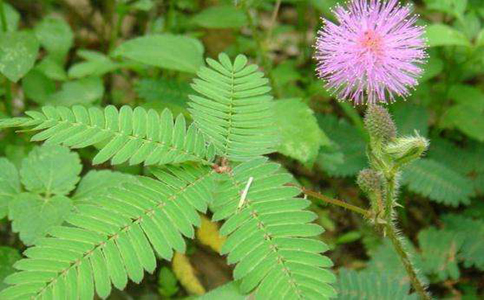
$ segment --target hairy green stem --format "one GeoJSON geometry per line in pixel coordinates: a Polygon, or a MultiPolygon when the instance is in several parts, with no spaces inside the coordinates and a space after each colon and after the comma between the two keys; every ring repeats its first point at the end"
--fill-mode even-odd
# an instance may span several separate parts
{"type": "Polygon", "coordinates": [[[395,195],[396,183],[396,178],[395,174],[390,174],[390,175],[386,177],[386,188],[385,207],[384,216],[385,220],[388,224],[393,223],[393,203],[395,195]]]}
{"type": "Polygon", "coordinates": [[[412,262],[411,261],[409,256],[397,234],[395,226],[392,222],[384,225],[385,231],[401,261],[402,262],[409,277],[411,283],[416,292],[420,297],[421,299],[430,300],[432,299],[425,289],[424,285],[419,278],[412,262]]]}
{"type": "Polygon", "coordinates": [[[396,252],[404,266],[413,287],[421,299],[430,300],[432,299],[425,289],[424,285],[418,276],[413,264],[410,259],[410,257],[404,246],[398,236],[396,227],[393,221],[393,209],[394,207],[393,202],[395,198],[396,188],[396,175],[394,171],[386,177],[386,183],[385,222],[382,226],[386,235],[390,240],[396,252]]]}
{"type": "Polygon", "coordinates": [[[359,207],[340,200],[334,199],[317,192],[309,190],[303,187],[299,187],[304,194],[321,200],[327,203],[342,207],[349,210],[357,213],[362,215],[366,218],[370,218],[370,212],[364,209],[359,207]]]}

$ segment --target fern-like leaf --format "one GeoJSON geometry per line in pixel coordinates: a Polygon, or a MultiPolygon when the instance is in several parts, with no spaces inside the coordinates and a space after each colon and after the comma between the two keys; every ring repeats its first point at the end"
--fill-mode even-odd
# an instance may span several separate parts
{"type": "Polygon", "coordinates": [[[300,193],[298,188],[287,186],[292,177],[286,173],[278,172],[280,165],[268,162],[264,157],[240,164],[228,174],[222,174],[212,208],[214,212],[213,220],[226,220],[220,231],[221,235],[229,235],[222,249],[222,254],[228,254],[228,263],[237,263],[234,273],[235,280],[242,279],[241,288],[242,292],[249,292],[258,286],[256,294],[259,299],[325,299],[335,295],[335,290],[329,285],[336,280],[332,273],[326,269],[333,265],[329,258],[318,254],[328,250],[328,246],[319,240],[313,238],[324,231],[319,225],[309,223],[318,217],[306,209],[311,203],[307,200],[295,197],[300,193]]]}
{"type": "Polygon", "coordinates": [[[400,281],[398,279],[386,276],[376,272],[370,272],[366,271],[358,272],[351,270],[341,269],[338,278],[338,300],[356,300],[360,299],[383,300],[417,300],[418,298],[416,294],[409,295],[410,285],[408,282],[400,281]]]}
{"type": "Polygon", "coordinates": [[[197,74],[199,78],[194,80],[193,89],[201,95],[190,95],[190,111],[197,126],[215,146],[219,155],[228,158],[233,161],[244,161],[254,157],[273,152],[279,139],[274,128],[274,118],[272,106],[272,96],[268,95],[270,89],[267,78],[263,78],[263,73],[257,71],[257,65],[247,65],[247,58],[240,54],[232,64],[227,55],[221,54],[218,62],[212,59],[207,59],[208,67],[202,67],[197,74]]]}
{"type": "Polygon", "coordinates": [[[468,179],[456,172],[450,169],[436,161],[429,159],[421,159],[407,166],[403,174],[402,182],[407,185],[409,190],[427,197],[437,202],[453,206],[457,206],[460,204],[470,204],[470,199],[474,194],[473,185],[468,179]]]}
{"type": "Polygon", "coordinates": [[[474,266],[480,270],[484,270],[484,221],[480,219],[474,219],[459,215],[451,214],[453,215],[447,215],[443,217],[444,222],[446,225],[446,230],[449,230],[455,233],[463,242],[459,256],[463,260],[466,267],[474,266]]]}
{"type": "Polygon", "coordinates": [[[138,182],[125,184],[123,188],[113,188],[108,196],[99,198],[94,204],[85,204],[77,206],[78,212],[71,214],[66,221],[71,226],[59,226],[52,229],[49,237],[38,240],[35,247],[27,249],[24,254],[28,257],[17,262],[14,267],[21,271],[6,277],[6,283],[14,285],[0,292],[0,299],[93,299],[95,291],[102,298],[106,298],[111,292],[111,283],[120,290],[126,286],[128,278],[136,282],[141,282],[144,271],[153,272],[156,266],[154,251],[162,258],[171,259],[174,250],[184,253],[186,246],[182,236],[194,237],[194,226],[200,226],[199,211],[206,211],[212,186],[212,177],[213,171],[207,168],[183,167],[171,167],[164,169],[156,169],[152,171],[158,180],[146,177],[138,177],[138,182]]]}
{"type": "Polygon", "coordinates": [[[101,143],[105,143],[93,160],[94,165],[111,160],[112,164],[119,164],[127,161],[131,164],[138,164],[143,162],[148,165],[155,164],[175,163],[190,161],[208,162],[212,160],[215,152],[213,146],[207,147],[205,139],[193,125],[189,126],[187,131],[185,118],[180,115],[174,120],[172,114],[169,110],[164,110],[161,115],[153,110],[148,110],[138,107],[133,110],[128,106],[124,106],[119,110],[113,106],[108,106],[103,110],[93,107],[88,109],[82,106],[75,106],[71,108],[46,106],[42,108],[42,112],[30,111],[26,113],[29,117],[9,119],[0,121],[0,127],[33,127],[34,131],[41,131],[32,137],[32,141],[44,141],[62,144],[72,148],[81,148],[101,143]]]}
{"type": "Polygon", "coordinates": [[[438,230],[433,227],[431,227],[419,232],[418,236],[419,244],[421,249],[422,267],[424,273],[435,276],[435,281],[446,281],[449,277],[455,280],[460,277],[457,258],[457,254],[460,250],[464,239],[454,232],[445,230],[438,230]]]}

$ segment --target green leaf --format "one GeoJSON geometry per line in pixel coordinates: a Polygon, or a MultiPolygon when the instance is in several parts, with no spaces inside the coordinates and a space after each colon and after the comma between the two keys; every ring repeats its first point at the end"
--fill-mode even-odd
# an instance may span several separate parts
{"type": "Polygon", "coordinates": [[[86,61],[78,63],[74,65],[69,69],[68,73],[70,78],[81,78],[89,76],[101,76],[105,74],[113,71],[119,68],[119,64],[116,63],[102,53],[95,51],[81,49],[76,54],[86,60],[86,61]]]}
{"type": "Polygon", "coordinates": [[[55,82],[50,79],[46,76],[40,71],[36,67],[23,78],[22,83],[22,88],[26,97],[31,100],[39,104],[44,104],[48,103],[50,96],[55,93],[56,87],[55,82]]]}
{"type": "MultiPolygon", "coordinates": [[[[20,15],[10,4],[3,2],[4,10],[7,26],[7,32],[12,32],[17,31],[19,22],[20,20],[20,15]]],[[[3,31],[4,30],[0,31],[0,38],[3,34],[3,31]]]]}
{"type": "Polygon", "coordinates": [[[442,218],[446,226],[445,228],[456,233],[459,237],[463,239],[463,242],[459,256],[463,260],[466,267],[474,266],[481,270],[484,270],[484,256],[481,254],[484,253],[484,221],[480,219],[476,220],[459,215],[447,215],[442,218]]]}
{"type": "Polygon", "coordinates": [[[460,204],[470,204],[470,199],[474,194],[472,182],[455,171],[438,162],[431,159],[421,159],[409,165],[405,169],[402,175],[402,183],[407,186],[409,190],[429,198],[439,203],[456,207],[460,204]]]}
{"type": "Polygon", "coordinates": [[[80,203],[89,202],[94,202],[100,198],[100,196],[104,195],[111,189],[122,185],[129,182],[137,182],[134,176],[118,172],[115,172],[107,170],[98,171],[92,170],[84,176],[81,180],[72,198],[72,199],[76,205],[80,203]]]}
{"type": "Polygon", "coordinates": [[[464,13],[466,9],[467,5],[467,0],[424,0],[425,3],[428,9],[440,11],[456,17],[461,17],[464,13]]]}
{"type": "Polygon", "coordinates": [[[478,104],[484,107],[484,92],[480,89],[476,87],[471,85],[460,84],[456,84],[449,87],[449,97],[453,100],[460,104],[474,104],[472,103],[478,104]]]}
{"type": "Polygon", "coordinates": [[[421,136],[427,136],[428,130],[429,115],[425,107],[409,103],[405,103],[399,102],[392,106],[393,110],[393,117],[397,127],[399,135],[406,136],[414,135],[415,129],[421,136]]]}
{"type": "Polygon", "coordinates": [[[167,267],[162,267],[159,273],[158,278],[158,291],[161,296],[169,298],[170,297],[174,296],[179,290],[178,282],[177,278],[173,272],[172,270],[167,267]]]}
{"type": "Polygon", "coordinates": [[[0,291],[7,287],[7,285],[3,282],[6,277],[11,274],[15,272],[15,270],[13,266],[15,262],[21,259],[21,255],[19,253],[17,249],[2,246],[1,248],[0,246],[0,291]]]}
{"type": "Polygon", "coordinates": [[[79,175],[81,171],[82,167],[78,154],[70,151],[67,148],[55,145],[43,145],[45,146],[35,148],[29,153],[28,157],[23,160],[20,172],[22,182],[27,190],[34,193],[44,193],[47,195],[66,195],[75,188],[75,186],[79,180],[79,175]]]}
{"type": "Polygon", "coordinates": [[[35,28],[35,33],[41,45],[54,57],[58,60],[62,61],[66,55],[73,44],[73,33],[70,27],[63,19],[59,19],[54,17],[45,17],[35,28]]]}
{"type": "Polygon", "coordinates": [[[461,46],[470,47],[471,45],[469,41],[464,34],[451,27],[447,25],[441,24],[430,24],[426,29],[426,36],[428,40],[428,44],[430,47],[445,46],[461,46]]]}
{"type": "Polygon", "coordinates": [[[443,70],[444,66],[444,61],[436,56],[430,55],[430,56],[427,62],[423,67],[424,71],[421,78],[420,77],[419,82],[424,82],[429,80],[440,74],[443,70]]]}
{"type": "Polygon", "coordinates": [[[312,164],[315,160],[318,154],[320,147],[324,145],[329,145],[329,141],[325,134],[319,127],[313,112],[307,105],[298,99],[277,100],[274,107],[276,120],[276,125],[281,135],[281,142],[279,146],[278,151],[283,154],[306,164],[312,164]]]}
{"type": "Polygon", "coordinates": [[[192,73],[196,73],[203,64],[203,46],[199,40],[187,36],[166,34],[149,35],[133,39],[125,42],[117,47],[113,54],[116,57],[120,57],[129,59],[152,66],[168,69],[192,73]]]}
{"type": "Polygon", "coordinates": [[[274,125],[275,121],[273,105],[273,98],[269,93],[271,89],[268,85],[269,81],[262,72],[258,71],[258,65],[248,64],[248,60],[244,55],[239,55],[232,61],[224,52],[217,56],[219,60],[207,59],[208,67],[203,67],[197,72],[198,78],[194,79],[192,87],[198,94],[190,95],[189,110],[196,125],[216,148],[217,154],[233,161],[245,161],[261,155],[274,152],[279,140],[279,135],[274,125]]]}
{"type": "Polygon", "coordinates": [[[442,230],[438,230],[433,227],[431,227],[419,232],[418,239],[421,251],[422,265],[422,269],[424,273],[435,276],[435,280],[440,282],[448,279],[449,278],[456,280],[460,277],[460,273],[457,263],[457,254],[460,250],[463,242],[463,239],[454,232],[442,230]]]}
{"type": "MultiPolygon", "coordinates": [[[[157,179],[139,176],[137,183],[128,183],[121,187],[111,189],[109,195],[102,197],[95,203],[80,205],[65,219],[66,225],[52,227],[48,232],[50,237],[37,239],[34,246],[24,252],[26,257],[15,264],[15,268],[19,271],[9,276],[4,282],[12,285],[0,292],[0,299],[24,298],[61,299],[93,299],[95,291],[100,298],[106,299],[112,290],[111,284],[120,289],[125,288],[128,278],[138,283],[143,279],[143,271],[154,272],[157,264],[155,253],[160,257],[170,260],[174,251],[184,252],[186,247],[183,236],[194,238],[194,226],[200,226],[199,213],[205,212],[211,199],[210,193],[213,189],[213,176],[215,172],[209,167],[200,168],[190,165],[153,168],[152,171],[157,179]]],[[[66,197],[59,196],[49,199],[38,199],[36,195],[26,194],[25,197],[34,197],[33,201],[44,202],[42,207],[36,207],[37,203],[26,203],[26,208],[18,215],[23,222],[24,227],[32,231],[41,229],[36,224],[42,209],[50,208],[53,200],[66,197]]],[[[43,218],[42,222],[53,222],[57,212],[49,212],[49,218],[43,218]]],[[[56,208],[60,209],[63,203],[55,203],[56,208]]],[[[12,225],[18,226],[19,220],[12,225]]]]}
{"type": "Polygon", "coordinates": [[[44,198],[39,195],[28,193],[22,193],[12,200],[9,207],[9,219],[12,220],[12,231],[18,233],[23,243],[27,245],[31,245],[35,243],[38,238],[44,237],[50,228],[61,224],[72,209],[72,201],[68,198],[60,195],[49,198],[44,198]]]}
{"type": "Polygon", "coordinates": [[[476,39],[476,46],[479,47],[484,47],[484,29],[482,29],[479,33],[476,39]]]}
{"type": "Polygon", "coordinates": [[[232,5],[222,5],[220,6],[214,6],[204,10],[192,18],[192,22],[197,25],[201,27],[208,28],[238,28],[247,25],[247,18],[244,12],[232,5]]]}
{"type": "Polygon", "coordinates": [[[0,120],[0,127],[27,127],[36,126],[33,131],[41,131],[32,137],[32,141],[45,141],[59,143],[72,148],[83,148],[94,145],[99,145],[100,150],[93,160],[94,164],[103,163],[111,159],[112,164],[120,164],[128,161],[132,165],[144,162],[146,165],[176,163],[195,161],[211,164],[215,155],[215,149],[213,145],[207,142],[202,133],[192,124],[187,128],[185,120],[181,114],[174,119],[172,113],[167,108],[160,114],[153,110],[146,110],[140,107],[133,110],[128,106],[122,106],[119,110],[113,106],[108,106],[103,110],[95,107],[87,108],[76,104],[73,108],[46,106],[42,107],[42,112],[34,111],[25,112],[30,117],[24,117],[0,120]]]}
{"type": "Polygon", "coordinates": [[[336,299],[341,300],[371,299],[386,300],[417,300],[418,298],[416,294],[409,295],[410,289],[410,285],[407,281],[403,281],[396,278],[388,277],[381,273],[377,272],[362,271],[358,272],[343,268],[339,270],[337,289],[338,291],[338,295],[336,299]]]}
{"type": "Polygon", "coordinates": [[[135,83],[135,90],[140,98],[148,102],[156,102],[164,104],[168,107],[172,107],[175,106],[179,108],[186,108],[189,100],[188,95],[194,93],[194,91],[189,84],[185,82],[162,78],[156,79],[145,78],[140,80],[135,83]]]}
{"type": "Polygon", "coordinates": [[[67,79],[67,75],[65,69],[64,71],[63,63],[59,62],[53,57],[49,55],[48,54],[35,68],[44,73],[44,75],[53,80],[62,81],[68,80],[67,79]]]}
{"type": "Polygon", "coordinates": [[[320,254],[330,248],[316,237],[325,230],[311,222],[318,217],[312,212],[305,210],[311,202],[297,197],[300,193],[299,189],[287,184],[292,181],[292,175],[283,172],[278,164],[267,162],[267,158],[257,158],[238,165],[230,172],[225,173],[218,177],[218,186],[211,206],[214,221],[226,220],[219,233],[228,237],[221,250],[221,254],[228,254],[228,263],[238,263],[234,270],[234,280],[242,279],[240,289],[245,293],[252,291],[258,286],[255,299],[297,299],[297,295],[312,294],[314,299],[327,299],[335,296],[335,291],[331,284],[335,282],[335,277],[327,268],[333,266],[329,258],[320,254]],[[246,185],[247,195],[241,202],[241,192],[246,185]],[[306,249],[302,253],[299,249],[306,249]]]}
{"type": "Polygon", "coordinates": [[[34,34],[26,31],[19,32],[10,32],[0,37],[0,72],[10,80],[16,82],[27,74],[34,65],[39,49],[39,44],[34,34]]]}
{"type": "Polygon", "coordinates": [[[0,219],[3,219],[8,213],[8,206],[11,201],[15,196],[21,192],[19,176],[17,169],[8,159],[4,158],[0,158],[0,219]]]}
{"type": "Polygon", "coordinates": [[[446,112],[442,121],[442,126],[447,127],[455,127],[468,136],[479,141],[484,142],[484,102],[482,103],[470,102],[472,103],[463,103],[455,105],[449,108],[446,112]]]}
{"type": "Polygon", "coordinates": [[[438,138],[434,138],[431,142],[427,156],[429,158],[439,162],[447,166],[453,170],[465,176],[482,172],[484,172],[484,146],[480,145],[469,145],[471,147],[463,148],[456,145],[447,139],[438,138]]]}
{"type": "Polygon", "coordinates": [[[132,4],[131,3],[131,7],[137,10],[143,11],[147,11],[151,10],[154,6],[155,5],[153,1],[151,0],[139,0],[132,4]]]}
{"type": "Polygon", "coordinates": [[[48,100],[48,104],[54,105],[71,106],[77,104],[89,104],[101,99],[103,96],[105,91],[104,89],[104,85],[101,78],[97,77],[87,77],[81,79],[63,83],[61,90],[51,95],[48,100]]]}
{"type": "Polygon", "coordinates": [[[322,152],[325,154],[318,159],[317,164],[331,176],[342,177],[353,176],[363,169],[367,166],[366,147],[366,142],[364,138],[358,130],[343,119],[338,119],[333,115],[325,115],[317,114],[319,125],[322,129],[335,144],[330,147],[323,147],[322,152]],[[332,159],[331,160],[325,159],[328,154],[332,159]]]}

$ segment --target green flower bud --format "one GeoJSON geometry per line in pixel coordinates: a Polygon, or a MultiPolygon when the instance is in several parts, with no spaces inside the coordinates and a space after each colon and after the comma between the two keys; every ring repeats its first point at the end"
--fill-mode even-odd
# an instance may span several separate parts
{"type": "Polygon", "coordinates": [[[394,141],[385,146],[384,152],[392,159],[394,163],[401,166],[402,165],[407,164],[421,157],[423,153],[428,149],[429,143],[427,139],[417,134],[416,136],[398,138],[394,141]]]}
{"type": "Polygon", "coordinates": [[[381,106],[377,105],[369,105],[367,109],[364,121],[365,126],[369,133],[372,140],[381,143],[385,144],[391,141],[396,138],[397,131],[396,127],[387,109],[381,106]]]}
{"type": "Polygon", "coordinates": [[[363,192],[370,196],[375,194],[381,192],[382,182],[381,177],[378,172],[372,169],[365,169],[361,171],[360,171],[357,178],[357,183],[363,192]]]}

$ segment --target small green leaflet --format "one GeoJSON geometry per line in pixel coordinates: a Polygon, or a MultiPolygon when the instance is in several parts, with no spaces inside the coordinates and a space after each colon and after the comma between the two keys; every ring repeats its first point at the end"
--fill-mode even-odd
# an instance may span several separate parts
{"type": "Polygon", "coordinates": [[[20,31],[18,32],[11,32],[0,36],[0,72],[4,75],[11,81],[16,82],[27,74],[34,65],[39,49],[39,43],[33,33],[26,31],[20,31]]]}
{"type": "Polygon", "coordinates": [[[203,57],[204,48],[201,42],[195,38],[179,35],[163,34],[157,35],[149,35],[133,39],[122,43],[113,53],[113,57],[120,57],[133,60],[137,62],[152,66],[191,73],[196,73],[200,67],[204,64],[203,57]]]}
{"type": "Polygon", "coordinates": [[[45,146],[35,148],[29,153],[28,157],[23,160],[20,172],[22,182],[27,190],[34,193],[43,193],[47,195],[66,195],[75,188],[75,186],[79,180],[79,175],[82,168],[78,154],[70,151],[67,148],[55,145],[43,145],[45,146]]]}

